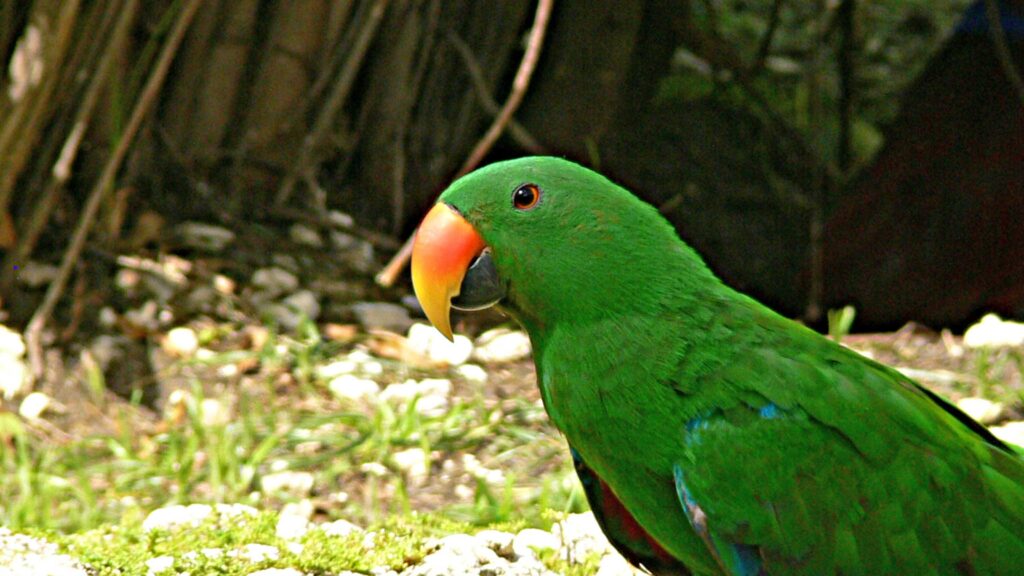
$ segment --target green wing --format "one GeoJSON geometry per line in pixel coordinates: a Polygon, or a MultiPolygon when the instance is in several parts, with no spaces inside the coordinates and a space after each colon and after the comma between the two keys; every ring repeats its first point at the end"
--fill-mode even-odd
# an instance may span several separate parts
{"type": "Polygon", "coordinates": [[[675,480],[681,506],[723,571],[738,574],[1018,574],[1024,564],[1024,461],[977,426],[964,423],[956,409],[934,398],[899,373],[860,356],[751,303],[739,311],[762,329],[737,335],[736,351],[722,366],[695,378],[681,378],[677,387],[690,400],[708,407],[686,423],[684,453],[675,466],[675,480]]]}

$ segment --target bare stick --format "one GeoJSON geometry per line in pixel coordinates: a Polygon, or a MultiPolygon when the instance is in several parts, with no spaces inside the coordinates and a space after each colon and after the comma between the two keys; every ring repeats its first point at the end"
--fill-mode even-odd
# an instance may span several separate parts
{"type": "MultiPolygon", "coordinates": [[[[452,179],[454,180],[474,169],[489,151],[505,129],[524,97],[541,51],[554,0],[538,0],[533,24],[526,49],[512,84],[512,89],[507,100],[487,131],[471,152],[460,169],[452,179]]],[[[411,257],[412,245],[415,233],[408,238],[399,251],[376,276],[377,283],[385,287],[391,287],[411,257]]]]}
{"type": "Polygon", "coordinates": [[[356,76],[371,45],[388,4],[388,0],[377,0],[370,10],[365,21],[357,23],[360,31],[348,58],[344,63],[332,90],[317,117],[312,128],[304,139],[294,168],[287,174],[278,190],[275,200],[275,206],[281,206],[286,203],[299,180],[314,169],[318,152],[336,118],[338,112],[346,101],[354,85],[356,76]]]}
{"type": "Polygon", "coordinates": [[[5,284],[13,279],[8,276],[17,263],[26,261],[30,256],[35,245],[56,206],[59,195],[71,175],[71,170],[83,139],[105,86],[109,72],[117,58],[115,53],[121,47],[135,17],[138,7],[138,0],[130,0],[124,6],[110,5],[120,12],[117,23],[107,42],[106,47],[94,72],[77,111],[70,131],[52,168],[51,176],[43,192],[15,249],[10,252],[5,262],[1,284],[5,284]]]}
{"type": "MultiPolygon", "coordinates": [[[[468,45],[453,32],[449,31],[446,37],[458,54],[462,57],[480,103],[486,111],[493,115],[497,115],[500,111],[500,107],[489,91],[480,66],[468,45]]],[[[520,124],[513,118],[508,121],[507,131],[509,135],[519,146],[533,154],[542,154],[546,151],[535,138],[520,124]]]]}
{"type": "Polygon", "coordinates": [[[985,0],[986,10],[990,34],[995,52],[1005,75],[1015,91],[1022,105],[1024,105],[1024,82],[1014,62],[1011,51],[1008,46],[997,0],[985,0]]]}
{"type": "Polygon", "coordinates": [[[41,333],[63,292],[76,261],[84,246],[95,217],[105,193],[111,186],[134,139],[149,111],[155,102],[176,53],[194,16],[203,0],[190,0],[183,8],[141,93],[130,118],[100,176],[91,190],[57,276],[50,285],[41,304],[32,317],[26,329],[26,341],[32,373],[37,379],[43,376],[43,356],[41,340],[41,333]]]}

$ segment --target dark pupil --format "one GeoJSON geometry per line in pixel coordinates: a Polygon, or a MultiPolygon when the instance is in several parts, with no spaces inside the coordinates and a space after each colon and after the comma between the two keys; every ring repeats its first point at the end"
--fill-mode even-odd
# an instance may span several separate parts
{"type": "Polygon", "coordinates": [[[527,206],[533,203],[536,191],[531,186],[524,186],[516,189],[514,196],[514,204],[519,207],[527,206]]]}

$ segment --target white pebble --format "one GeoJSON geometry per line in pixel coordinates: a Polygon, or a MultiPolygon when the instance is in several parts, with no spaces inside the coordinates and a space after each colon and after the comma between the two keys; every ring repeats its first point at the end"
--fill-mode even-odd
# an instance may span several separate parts
{"type": "Polygon", "coordinates": [[[299,497],[303,497],[307,496],[311,493],[314,483],[314,478],[313,474],[303,471],[281,471],[265,475],[261,479],[261,487],[264,492],[272,494],[279,493],[284,493],[299,497]]]}
{"type": "Polygon", "coordinates": [[[598,570],[595,576],[633,576],[641,574],[630,565],[626,559],[616,552],[612,552],[602,557],[599,564],[598,570]]]}
{"type": "Polygon", "coordinates": [[[535,551],[548,549],[555,550],[559,549],[561,545],[560,541],[556,536],[549,532],[543,530],[531,528],[527,528],[519,532],[514,539],[512,547],[514,552],[517,557],[528,557],[535,556],[535,551]]]}
{"type": "Polygon", "coordinates": [[[963,339],[964,346],[971,348],[992,347],[990,348],[1024,346],[1024,323],[1002,320],[997,314],[987,314],[977,323],[968,328],[965,333],[963,339]]]}
{"type": "Polygon", "coordinates": [[[233,518],[243,515],[254,517],[259,514],[256,509],[242,504],[218,504],[214,507],[204,504],[194,504],[190,505],[172,505],[152,511],[143,522],[142,529],[147,532],[156,529],[169,530],[184,526],[196,527],[200,524],[215,510],[219,514],[229,518],[233,518]]]}
{"type": "Polygon", "coordinates": [[[275,529],[275,533],[277,537],[285,540],[297,540],[302,538],[308,531],[310,527],[309,521],[305,518],[300,516],[289,514],[283,514],[279,516],[275,529]]]}
{"type": "Polygon", "coordinates": [[[488,379],[488,375],[485,369],[478,365],[474,364],[463,364],[456,369],[456,373],[467,381],[477,383],[486,383],[488,379]]]}
{"type": "Polygon", "coordinates": [[[319,529],[329,536],[344,537],[356,532],[361,532],[364,530],[356,525],[348,521],[339,519],[331,522],[324,523],[319,525],[319,529]]]}
{"type": "Polygon", "coordinates": [[[198,337],[194,330],[188,327],[176,327],[167,332],[162,343],[162,347],[166,353],[174,357],[181,358],[188,358],[194,355],[199,347],[199,342],[198,337]]]}
{"type": "Polygon", "coordinates": [[[522,331],[498,328],[487,331],[477,339],[474,359],[484,363],[502,363],[511,362],[523,359],[529,356],[531,352],[529,337],[522,331]]]}
{"type": "Polygon", "coordinates": [[[422,486],[426,481],[429,471],[429,458],[425,451],[419,448],[409,448],[392,454],[392,459],[396,468],[404,474],[411,485],[415,487],[422,486]]]}
{"type": "Polygon", "coordinates": [[[233,414],[231,409],[223,402],[217,399],[211,398],[206,398],[201,401],[200,406],[203,426],[210,427],[225,426],[233,420],[233,414]]]}
{"type": "Polygon", "coordinates": [[[47,395],[40,392],[32,392],[23,399],[19,407],[19,414],[27,420],[32,421],[38,420],[46,409],[50,406],[51,400],[47,395]]]}
{"type": "Polygon", "coordinates": [[[990,424],[998,420],[1002,415],[1004,411],[1004,405],[984,398],[976,397],[966,397],[957,402],[957,407],[973,419],[978,422],[984,425],[990,424]]]}
{"type": "Polygon", "coordinates": [[[328,388],[332,395],[341,400],[358,401],[363,401],[372,400],[380,394],[380,386],[375,381],[370,379],[360,378],[351,374],[343,374],[332,379],[328,384],[328,388]]]}
{"type": "Polygon", "coordinates": [[[1008,422],[1000,426],[992,427],[989,430],[998,438],[1003,441],[1020,447],[1024,447],[1024,421],[1016,421],[1012,422],[1008,422]]]}
{"type": "Polygon", "coordinates": [[[173,568],[175,560],[174,556],[164,555],[145,560],[145,564],[147,568],[147,576],[159,574],[173,568]]]}
{"type": "Polygon", "coordinates": [[[455,366],[465,363],[473,353],[473,344],[467,337],[460,335],[455,335],[453,341],[449,341],[434,328],[423,323],[416,323],[410,327],[407,336],[407,345],[411,351],[428,358],[433,361],[455,366]]]}
{"type": "Polygon", "coordinates": [[[278,548],[274,546],[250,543],[245,545],[238,551],[237,555],[254,563],[262,562],[266,560],[278,560],[280,553],[278,548]]]}

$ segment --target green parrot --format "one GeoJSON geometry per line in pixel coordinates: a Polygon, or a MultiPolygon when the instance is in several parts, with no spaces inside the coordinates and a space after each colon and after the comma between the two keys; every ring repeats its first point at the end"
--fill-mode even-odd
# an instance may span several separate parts
{"type": "Polygon", "coordinates": [[[896,371],[847,349],[724,285],[654,208],[597,173],[556,157],[531,157],[488,165],[452,183],[423,221],[414,244],[412,270],[414,289],[429,320],[451,339],[450,307],[469,310],[498,305],[523,326],[532,343],[539,387],[547,413],[566,438],[589,503],[609,540],[629,560],[655,574],[743,575],[1024,574],[1024,458],[950,404],[896,371]]]}

